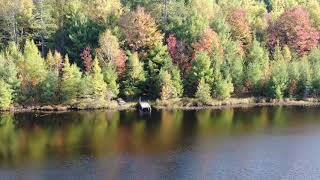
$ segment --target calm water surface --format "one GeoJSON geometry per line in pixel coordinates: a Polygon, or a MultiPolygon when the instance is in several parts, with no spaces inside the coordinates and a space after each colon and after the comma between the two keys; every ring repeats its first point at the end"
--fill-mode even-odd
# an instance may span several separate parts
{"type": "Polygon", "coordinates": [[[95,111],[59,113],[52,114],[36,113],[0,114],[0,179],[54,179],[197,179],[224,179],[228,180],[237,179],[320,179],[320,107],[307,108],[301,107],[265,107],[263,108],[243,108],[216,110],[186,111],[165,111],[153,112],[151,117],[141,117],[135,112],[115,112],[95,111]]]}

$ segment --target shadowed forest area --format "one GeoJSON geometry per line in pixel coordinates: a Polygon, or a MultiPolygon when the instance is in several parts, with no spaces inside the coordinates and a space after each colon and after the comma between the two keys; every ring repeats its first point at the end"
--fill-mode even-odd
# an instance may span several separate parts
{"type": "Polygon", "coordinates": [[[320,51],[319,47],[320,13],[320,0],[112,0],[0,0],[0,109],[6,109],[18,106],[51,105],[63,104],[80,106],[90,104],[95,107],[101,107],[106,104],[116,106],[115,98],[121,97],[131,102],[143,94],[158,102],[176,100],[182,98],[191,98],[208,106],[213,101],[231,98],[260,97],[275,99],[289,98],[293,99],[318,98],[320,94],[320,51]]]}

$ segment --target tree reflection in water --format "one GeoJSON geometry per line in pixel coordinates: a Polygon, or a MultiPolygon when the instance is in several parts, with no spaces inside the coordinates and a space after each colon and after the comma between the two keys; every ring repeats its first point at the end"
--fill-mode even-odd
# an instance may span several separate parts
{"type": "Polygon", "coordinates": [[[96,158],[116,154],[160,154],[164,152],[173,151],[190,145],[206,137],[212,140],[227,136],[248,135],[265,131],[276,131],[291,126],[296,126],[303,119],[303,121],[314,121],[314,117],[319,117],[319,112],[311,109],[306,112],[294,107],[288,108],[280,107],[266,108],[240,108],[232,109],[230,108],[219,110],[179,111],[154,111],[151,117],[141,117],[135,112],[87,111],[60,113],[16,113],[18,114],[4,113],[0,114],[0,166],[24,166],[31,162],[37,164],[50,160],[65,160],[76,159],[84,155],[88,155],[96,158]]]}

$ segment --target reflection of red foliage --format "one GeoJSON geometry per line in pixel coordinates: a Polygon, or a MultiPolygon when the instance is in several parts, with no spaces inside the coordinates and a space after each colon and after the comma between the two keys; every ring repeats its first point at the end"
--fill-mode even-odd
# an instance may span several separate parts
{"type": "Polygon", "coordinates": [[[83,62],[84,70],[87,72],[91,71],[92,65],[93,64],[91,53],[91,48],[87,47],[86,47],[80,55],[83,62]]]}
{"type": "Polygon", "coordinates": [[[125,71],[126,63],[125,65],[126,61],[127,57],[126,57],[125,53],[121,48],[119,55],[117,57],[115,64],[117,68],[117,70],[120,76],[123,76],[125,71]]]}
{"type": "Polygon", "coordinates": [[[191,69],[191,55],[192,50],[186,46],[183,42],[177,41],[176,37],[174,35],[170,35],[166,40],[168,48],[168,51],[174,63],[178,65],[182,73],[183,75],[191,69]]]}
{"type": "Polygon", "coordinates": [[[286,45],[296,50],[299,56],[302,56],[309,52],[313,48],[317,46],[319,39],[319,32],[315,29],[313,24],[310,19],[309,14],[304,8],[300,7],[296,7],[283,13],[275,22],[273,25],[268,28],[268,45],[270,50],[273,51],[277,43],[279,42],[281,46],[286,45]]]}
{"type": "Polygon", "coordinates": [[[211,29],[209,28],[208,28],[204,30],[201,38],[196,42],[192,44],[192,46],[196,52],[200,52],[199,51],[203,52],[203,51],[207,52],[209,56],[219,53],[221,55],[223,54],[223,50],[218,34],[211,29]]]}

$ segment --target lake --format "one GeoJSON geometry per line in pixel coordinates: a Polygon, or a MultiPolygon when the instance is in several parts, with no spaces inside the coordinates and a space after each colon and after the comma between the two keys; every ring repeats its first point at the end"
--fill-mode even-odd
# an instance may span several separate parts
{"type": "Polygon", "coordinates": [[[320,107],[257,107],[255,108],[230,108],[218,110],[180,111],[153,111],[151,116],[141,116],[136,112],[85,111],[60,113],[20,113],[14,114],[6,113],[0,114],[0,179],[50,179],[54,180],[61,179],[174,179],[224,179],[228,180],[237,179],[271,179],[320,179],[320,107]]]}

